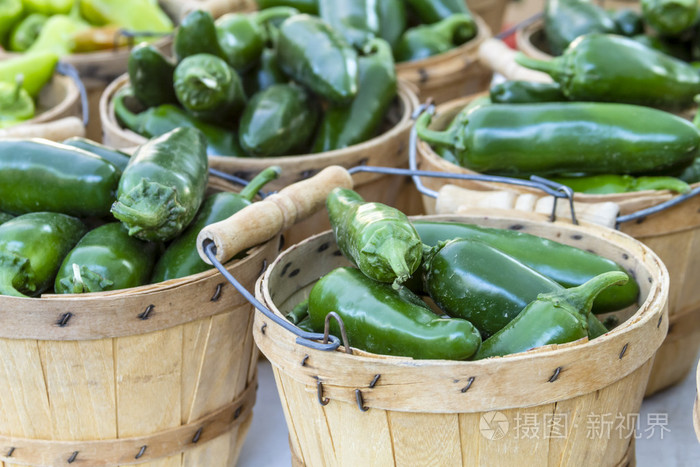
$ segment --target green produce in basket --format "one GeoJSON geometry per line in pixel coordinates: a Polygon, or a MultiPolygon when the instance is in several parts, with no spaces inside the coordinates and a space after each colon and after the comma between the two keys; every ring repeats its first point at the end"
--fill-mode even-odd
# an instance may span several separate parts
{"type": "Polygon", "coordinates": [[[292,311],[285,315],[286,318],[295,325],[299,325],[303,321],[309,319],[309,303],[308,298],[295,306],[292,311]]]}
{"type": "Polygon", "coordinates": [[[685,181],[675,177],[666,176],[644,177],[634,177],[627,175],[607,175],[603,175],[572,177],[555,177],[550,179],[554,181],[570,187],[576,192],[590,194],[603,194],[622,193],[649,190],[670,190],[679,193],[685,193],[691,190],[689,186],[685,181]]]}
{"type": "Polygon", "coordinates": [[[80,18],[73,15],[54,15],[49,18],[42,28],[36,39],[27,50],[27,53],[33,54],[42,53],[50,53],[60,57],[71,54],[74,50],[76,45],[75,35],[90,28],[89,24],[80,18]]]}
{"type": "Polygon", "coordinates": [[[14,85],[6,82],[0,82],[0,128],[14,125],[33,118],[35,114],[35,108],[34,101],[28,93],[22,86],[22,81],[21,76],[14,85]]]}
{"type": "Polygon", "coordinates": [[[352,190],[336,188],[327,197],[326,204],[332,229],[340,251],[367,276],[377,281],[391,283],[396,287],[407,280],[419,268],[422,258],[422,244],[417,232],[406,216],[395,208],[379,203],[364,201],[361,196],[352,190]]]}
{"type": "Polygon", "coordinates": [[[319,16],[334,29],[340,32],[347,41],[354,46],[359,49],[363,48],[368,41],[378,36],[380,31],[380,24],[377,3],[375,0],[345,0],[341,2],[334,0],[318,0],[319,8],[319,16]]]}
{"type": "Polygon", "coordinates": [[[158,3],[151,0],[79,0],[80,12],[83,17],[92,24],[99,25],[115,25],[127,30],[139,32],[143,31],[161,33],[167,33],[173,31],[173,24],[169,17],[160,7],[158,3]]]}
{"type": "Polygon", "coordinates": [[[121,173],[119,169],[109,162],[96,155],[73,147],[39,139],[8,139],[0,140],[0,210],[16,214],[43,211],[57,212],[78,216],[92,216],[101,217],[109,214],[110,206],[114,200],[121,173]]]}
{"type": "Polygon", "coordinates": [[[182,232],[195,216],[203,200],[208,178],[208,166],[205,137],[201,132],[193,128],[181,127],[151,140],[138,148],[121,177],[116,201],[112,206],[111,211],[115,217],[123,222],[131,235],[143,240],[154,241],[166,241],[174,238],[182,232]]]}
{"type": "Polygon", "coordinates": [[[516,56],[516,61],[522,66],[547,73],[560,84],[563,92],[570,100],[615,102],[642,105],[672,109],[679,109],[691,106],[695,95],[700,94],[700,73],[691,65],[648,47],[633,39],[615,35],[597,34],[589,34],[573,42],[561,56],[548,61],[539,60],[528,57],[521,53],[516,56]]]}
{"type": "Polygon", "coordinates": [[[8,44],[10,51],[19,52],[25,52],[35,42],[49,17],[40,13],[33,13],[26,17],[14,26],[9,36],[8,44]]]}
{"type": "Polygon", "coordinates": [[[3,42],[5,38],[15,24],[20,21],[24,10],[22,0],[4,0],[0,5],[0,42],[3,42]]]}
{"type": "Polygon", "coordinates": [[[461,14],[455,14],[437,23],[420,25],[406,30],[398,41],[394,51],[397,62],[404,62],[420,60],[446,52],[472,39],[477,33],[476,23],[471,15],[461,14]]]}
{"type": "MultiPolygon", "coordinates": [[[[431,248],[442,242],[457,238],[465,238],[482,242],[501,251],[564,287],[570,288],[581,285],[597,275],[612,271],[624,272],[623,268],[613,261],[588,251],[527,233],[513,230],[488,228],[470,224],[427,221],[418,220],[413,222],[422,242],[431,248]]],[[[596,297],[593,308],[594,313],[605,313],[625,308],[636,303],[639,293],[638,284],[632,277],[625,285],[609,288],[596,297]]],[[[514,229],[520,226],[514,225],[514,229]]]]}
{"type": "Polygon", "coordinates": [[[347,43],[340,34],[319,18],[302,14],[286,19],[280,27],[277,37],[277,58],[280,68],[291,78],[320,96],[336,104],[348,104],[358,92],[358,73],[357,54],[351,45],[347,43]]]}
{"type": "Polygon", "coordinates": [[[700,182],[700,157],[696,157],[691,165],[686,168],[682,173],[678,175],[680,179],[690,184],[694,184],[700,182]]]}
{"type": "Polygon", "coordinates": [[[248,96],[253,96],[257,93],[265,90],[271,86],[277,84],[285,84],[290,81],[277,64],[276,53],[273,48],[266,47],[261,54],[260,61],[257,66],[247,72],[243,77],[244,90],[248,96]]]}
{"type": "Polygon", "coordinates": [[[2,224],[14,218],[16,216],[11,215],[11,214],[0,211],[0,224],[2,224]]]}
{"type": "MultiPolygon", "coordinates": [[[[333,311],[342,318],[350,346],[378,354],[411,357],[417,359],[432,359],[463,360],[472,356],[477,350],[481,342],[480,334],[468,321],[455,318],[439,318],[416,296],[406,289],[394,290],[391,285],[377,282],[369,278],[356,268],[337,268],[324,276],[313,286],[309,298],[308,309],[311,328],[317,332],[323,332],[325,316],[333,311]]],[[[340,337],[339,327],[335,319],[330,319],[330,333],[340,337]]]]}
{"type": "Polygon", "coordinates": [[[70,146],[90,152],[110,162],[122,172],[126,167],[130,159],[130,156],[123,152],[103,145],[88,139],[80,137],[70,137],[61,143],[70,146]]]}
{"type": "Polygon", "coordinates": [[[147,138],[157,137],[180,127],[196,128],[205,135],[207,142],[207,154],[212,155],[243,157],[247,156],[238,143],[238,138],[235,131],[205,122],[194,117],[178,106],[170,104],[164,104],[156,107],[152,107],[140,113],[134,113],[129,109],[128,101],[136,99],[130,87],[124,87],[117,92],[113,100],[115,115],[119,123],[130,130],[147,138]]]}
{"type": "Polygon", "coordinates": [[[627,8],[623,8],[621,9],[610,12],[612,18],[617,26],[617,32],[622,35],[630,37],[644,33],[644,20],[640,12],[627,8]]]}
{"type": "Polygon", "coordinates": [[[152,44],[142,43],[133,48],[129,55],[127,67],[130,85],[136,98],[146,107],[155,107],[162,104],[177,104],[173,81],[173,76],[176,66],[157,49],[152,44]]]}
{"type": "Polygon", "coordinates": [[[124,226],[119,222],[112,222],[89,231],[66,256],[60,267],[55,280],[54,289],[57,294],[71,294],[88,293],[129,288],[147,284],[159,250],[159,244],[142,241],[130,236],[124,226]]]}
{"type": "Polygon", "coordinates": [[[36,212],[19,216],[0,225],[0,294],[19,297],[37,296],[50,287],[64,257],[82,237],[86,230],[84,224],[76,218],[64,214],[47,212],[36,212]]]}
{"type": "Polygon", "coordinates": [[[381,39],[373,39],[366,44],[363,56],[359,57],[359,90],[357,95],[349,106],[331,106],[324,114],[313,147],[312,152],[323,152],[347,147],[368,140],[376,134],[397,94],[397,81],[392,52],[388,43],[381,39]]]}
{"type": "Polygon", "coordinates": [[[697,22],[700,11],[697,0],[641,0],[641,4],[643,16],[646,22],[663,35],[668,36],[677,36],[690,28],[697,22]]]}
{"type": "Polygon", "coordinates": [[[178,63],[188,56],[205,53],[214,55],[224,59],[224,54],[219,43],[215,23],[213,18],[210,13],[202,10],[195,10],[187,15],[176,30],[173,42],[173,55],[178,63]]]}
{"type": "Polygon", "coordinates": [[[397,44],[399,39],[407,27],[408,22],[406,8],[404,0],[383,0],[377,3],[377,11],[379,22],[379,37],[387,41],[393,49],[397,44]]]}
{"type": "Polygon", "coordinates": [[[273,157],[287,155],[297,152],[302,152],[306,150],[315,131],[320,112],[318,104],[305,89],[293,83],[288,84],[275,84],[256,94],[247,105],[240,120],[239,131],[239,142],[244,151],[252,157],[273,157]]]}
{"type": "Polygon", "coordinates": [[[277,166],[272,166],[259,173],[240,193],[220,192],[208,197],[203,203],[197,215],[184,232],[171,243],[157,262],[152,275],[151,282],[155,283],[167,280],[191,275],[211,269],[211,265],[205,263],[198,254],[196,242],[199,232],[206,226],[226,219],[250,204],[258,192],[265,185],[279,176],[281,169],[277,166]]]}
{"type": "Polygon", "coordinates": [[[35,53],[33,54],[26,54],[0,61],[0,82],[4,82],[15,84],[18,75],[22,75],[22,86],[32,97],[36,97],[44,86],[47,84],[52,77],[58,60],[58,55],[51,53],[35,53]]]}
{"type": "Polygon", "coordinates": [[[562,91],[561,86],[557,83],[548,83],[511,80],[490,86],[490,98],[493,103],[527,103],[550,102],[564,102],[569,100],[562,91]]]}
{"type": "Polygon", "coordinates": [[[618,26],[610,15],[603,9],[589,0],[547,0],[545,7],[545,14],[544,29],[550,50],[555,55],[560,55],[572,41],[583,35],[596,32],[605,33],[617,33],[618,26]]]}
{"type": "Polygon", "coordinates": [[[456,14],[470,14],[466,1],[460,0],[406,0],[406,4],[418,17],[424,23],[435,23],[452,16],[456,14]]]}
{"type": "Polygon", "coordinates": [[[319,11],[318,6],[318,0],[255,0],[261,10],[277,7],[289,7],[297,9],[299,12],[314,15],[318,15],[319,11]]]}
{"type": "Polygon", "coordinates": [[[683,118],[654,108],[613,103],[563,102],[553,103],[487,105],[473,110],[447,131],[428,130],[431,117],[428,113],[421,114],[416,123],[418,137],[432,145],[446,147],[452,151],[461,166],[479,172],[514,176],[547,175],[573,173],[604,174],[657,174],[673,170],[681,170],[693,161],[700,147],[700,133],[694,125],[683,118]]]}
{"type": "Polygon", "coordinates": [[[21,0],[25,7],[26,11],[36,13],[41,13],[47,15],[60,15],[69,13],[74,5],[74,0],[21,0]]]}

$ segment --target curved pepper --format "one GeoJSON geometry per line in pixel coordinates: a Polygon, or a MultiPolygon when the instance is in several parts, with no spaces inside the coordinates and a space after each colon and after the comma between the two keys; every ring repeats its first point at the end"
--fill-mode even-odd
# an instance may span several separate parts
{"type": "Polygon", "coordinates": [[[548,0],[545,7],[545,16],[544,29],[551,52],[555,55],[560,55],[570,43],[580,36],[594,32],[617,33],[617,24],[602,8],[588,0],[548,0]]]}
{"type": "Polygon", "coordinates": [[[491,86],[489,94],[490,98],[493,103],[526,103],[549,102],[563,102],[568,100],[562,91],[561,86],[557,83],[549,83],[509,80],[491,86]]]}
{"type": "Polygon", "coordinates": [[[0,82],[0,128],[10,122],[15,123],[27,120],[33,118],[35,114],[35,106],[33,100],[26,90],[22,88],[22,80],[21,76],[14,85],[6,82],[0,82]]]}
{"type": "Polygon", "coordinates": [[[348,42],[359,49],[363,48],[368,41],[378,36],[380,29],[380,21],[377,9],[377,2],[374,0],[346,0],[339,2],[336,0],[318,0],[319,8],[319,16],[333,28],[341,33],[348,42]]]}
{"type": "Polygon", "coordinates": [[[79,219],[58,213],[37,212],[22,215],[0,225],[0,294],[19,297],[37,296],[50,287],[64,257],[79,240],[87,229],[79,219]]]}
{"type": "Polygon", "coordinates": [[[471,14],[464,0],[406,0],[407,4],[423,23],[435,23],[456,14],[471,14]]]}
{"type": "Polygon", "coordinates": [[[426,113],[420,116],[416,123],[418,136],[428,143],[453,148],[461,166],[480,172],[513,175],[584,173],[651,174],[685,167],[695,158],[700,148],[700,133],[693,124],[675,115],[649,107],[610,103],[563,102],[559,103],[514,104],[487,105],[475,109],[450,130],[444,132],[429,130],[430,115],[426,113]]]}
{"type": "Polygon", "coordinates": [[[211,269],[211,265],[205,263],[198,254],[196,242],[199,232],[206,226],[228,218],[243,208],[251,204],[253,199],[262,187],[279,176],[281,170],[277,165],[261,171],[240,193],[224,192],[216,193],[205,200],[195,218],[183,233],[172,242],[161,256],[155,266],[151,280],[155,283],[175,278],[184,277],[211,269]]]}
{"type": "MultiPolygon", "coordinates": [[[[325,275],[313,287],[310,293],[308,305],[310,324],[315,331],[323,332],[325,316],[330,312],[335,312],[342,318],[350,346],[378,354],[411,357],[417,359],[438,359],[461,360],[467,359],[475,353],[481,342],[478,331],[466,320],[438,318],[425,304],[421,305],[419,297],[405,298],[412,293],[406,289],[399,293],[389,285],[376,282],[355,268],[338,268],[325,275]]],[[[339,337],[339,327],[335,320],[330,319],[330,332],[339,337]]]]}
{"type": "Polygon", "coordinates": [[[471,15],[456,14],[436,23],[417,26],[409,29],[403,33],[394,50],[397,62],[403,62],[419,60],[443,53],[466,42],[475,36],[477,31],[476,24],[471,15]]]}
{"type": "Polygon", "coordinates": [[[475,360],[518,353],[546,345],[572,342],[588,336],[588,318],[594,298],[604,290],[616,284],[624,284],[629,277],[623,272],[609,272],[597,276],[580,286],[557,292],[541,294],[523,309],[518,316],[497,333],[485,340],[473,358],[475,360]]]}
{"type": "Polygon", "coordinates": [[[175,33],[173,41],[173,54],[178,63],[188,56],[204,53],[214,55],[224,59],[224,54],[218,41],[217,31],[214,20],[210,13],[202,10],[195,10],[188,14],[181,22],[175,33]]]}
{"type": "Polygon", "coordinates": [[[40,34],[43,27],[50,17],[39,13],[34,13],[29,15],[19,22],[15,26],[10,33],[8,43],[8,47],[10,51],[19,52],[24,52],[33,44],[40,34]]]}
{"type": "Polygon", "coordinates": [[[409,278],[419,267],[422,257],[422,243],[415,229],[404,214],[395,208],[379,203],[365,202],[359,194],[349,189],[335,188],[327,197],[326,202],[330,223],[340,251],[367,276],[377,281],[392,283],[395,288],[409,278]]]}
{"type": "Polygon", "coordinates": [[[91,23],[97,25],[114,25],[132,31],[160,32],[165,33],[173,31],[173,23],[167,15],[160,7],[158,3],[151,0],[79,0],[81,15],[91,23]]]}
{"type": "Polygon", "coordinates": [[[570,187],[576,192],[590,194],[601,194],[622,193],[649,190],[670,190],[679,193],[685,193],[691,190],[689,185],[679,178],[666,176],[646,177],[634,177],[627,175],[608,175],[604,175],[573,177],[562,177],[550,178],[554,181],[570,187]]]}
{"type": "Polygon", "coordinates": [[[516,60],[519,64],[529,68],[547,73],[560,84],[563,92],[570,100],[616,102],[675,109],[692,106],[694,95],[700,94],[700,73],[690,65],[646,46],[632,39],[614,35],[596,34],[589,34],[571,43],[562,56],[548,61],[534,59],[518,53],[516,60]]]}
{"type": "Polygon", "coordinates": [[[663,35],[670,36],[677,36],[694,25],[700,13],[700,9],[697,0],[641,0],[641,4],[643,16],[646,22],[663,35]]]}
{"type": "Polygon", "coordinates": [[[176,66],[154,46],[146,43],[141,43],[132,49],[129,55],[127,66],[129,80],[134,95],[145,107],[154,107],[162,104],[177,103],[173,81],[173,76],[176,66]]]}
{"type": "Polygon", "coordinates": [[[340,34],[319,18],[303,14],[294,16],[284,21],[279,29],[277,48],[277,57],[278,63],[283,72],[318,95],[340,105],[349,103],[357,93],[358,70],[357,53],[343,38],[340,34]]]}
{"type": "Polygon", "coordinates": [[[126,167],[130,159],[130,156],[123,152],[103,145],[88,139],[80,137],[72,137],[63,141],[62,144],[70,146],[87,151],[100,157],[110,162],[122,172],[126,167]]]}
{"type": "Polygon", "coordinates": [[[397,94],[397,81],[392,52],[388,43],[381,39],[372,39],[365,47],[366,55],[359,57],[359,90],[357,95],[349,106],[331,107],[324,114],[311,152],[323,152],[347,147],[367,140],[375,135],[384,119],[386,114],[397,94]]]}
{"type": "Polygon", "coordinates": [[[67,255],[61,264],[54,283],[54,291],[59,294],[74,294],[118,290],[147,284],[159,250],[159,245],[139,240],[130,236],[124,226],[119,222],[113,222],[96,228],[87,233],[67,255]]]}
{"type": "Polygon", "coordinates": [[[118,199],[112,206],[111,211],[116,218],[122,221],[129,230],[129,234],[143,240],[156,241],[165,241],[174,238],[192,221],[198,210],[204,197],[208,175],[208,163],[206,153],[206,139],[197,129],[182,127],[151,140],[139,147],[119,180],[118,199]]]}
{"type": "Polygon", "coordinates": [[[17,75],[23,75],[22,86],[32,97],[36,97],[44,86],[49,82],[53,75],[58,59],[57,54],[46,52],[48,53],[41,53],[25,54],[0,61],[0,82],[16,83],[17,75]]]}

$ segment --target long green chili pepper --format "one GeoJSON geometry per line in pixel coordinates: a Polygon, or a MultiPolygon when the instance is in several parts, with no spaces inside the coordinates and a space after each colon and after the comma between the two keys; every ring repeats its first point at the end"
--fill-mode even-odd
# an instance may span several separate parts
{"type": "Polygon", "coordinates": [[[381,39],[374,39],[366,44],[365,51],[366,55],[361,56],[358,61],[359,67],[359,90],[357,96],[349,106],[331,107],[324,114],[311,152],[322,152],[342,148],[368,140],[375,135],[384,119],[388,110],[397,94],[397,81],[392,52],[389,44],[381,39]]]}
{"type": "Polygon", "coordinates": [[[606,194],[632,192],[648,190],[670,190],[679,193],[685,193],[691,190],[686,182],[675,177],[666,176],[644,177],[633,177],[629,175],[602,175],[574,177],[555,177],[550,179],[554,181],[570,187],[576,192],[590,194],[606,194]]]}
{"type": "Polygon", "coordinates": [[[466,42],[475,36],[477,31],[475,21],[470,15],[456,14],[433,24],[425,24],[408,29],[403,33],[394,50],[397,62],[416,61],[442,53],[466,42]]]}
{"type": "MultiPolygon", "coordinates": [[[[350,345],[363,350],[379,354],[411,357],[417,359],[439,359],[462,360],[469,358],[476,352],[481,342],[478,331],[468,321],[455,318],[446,319],[437,317],[425,304],[419,305],[417,296],[413,300],[405,298],[411,291],[397,292],[389,284],[377,283],[355,268],[338,268],[323,276],[313,287],[310,293],[308,307],[311,328],[318,332],[323,332],[325,316],[330,312],[336,312],[343,321],[350,345]]],[[[338,323],[331,319],[330,332],[340,336],[338,323]]]]}
{"type": "Polygon", "coordinates": [[[112,222],[89,231],[65,257],[60,267],[54,282],[54,291],[59,294],[68,294],[89,293],[112,290],[118,290],[147,284],[159,250],[159,245],[155,243],[145,242],[129,236],[128,232],[120,222],[112,222]]]}
{"type": "Polygon", "coordinates": [[[50,287],[64,257],[79,240],[86,231],[84,224],[76,218],[64,214],[47,212],[36,212],[19,216],[0,225],[0,295],[23,297],[38,295],[50,287]]]}
{"type": "Polygon", "coordinates": [[[431,117],[428,113],[421,114],[416,123],[418,136],[426,142],[451,148],[462,166],[479,172],[512,175],[582,173],[653,174],[686,167],[695,158],[700,147],[700,133],[694,125],[680,117],[654,108],[612,103],[562,102],[558,103],[515,104],[488,105],[474,109],[449,131],[440,132],[428,129],[431,117]]]}
{"type": "Polygon", "coordinates": [[[526,103],[549,102],[564,102],[568,100],[562,91],[561,86],[557,83],[549,83],[509,80],[491,86],[489,94],[490,98],[493,103],[526,103]]]}
{"type": "Polygon", "coordinates": [[[607,12],[589,0],[548,0],[545,6],[545,16],[544,29],[550,50],[555,55],[560,55],[570,43],[580,36],[594,32],[617,33],[617,25],[607,12]]]}
{"type": "Polygon", "coordinates": [[[326,204],[332,229],[341,252],[367,276],[377,281],[393,283],[395,287],[407,280],[419,266],[422,258],[422,243],[415,229],[404,214],[395,208],[379,203],[365,202],[360,195],[351,190],[336,188],[327,197],[326,204]]]}
{"type": "Polygon", "coordinates": [[[188,56],[205,53],[224,58],[224,54],[219,43],[214,20],[210,13],[202,10],[195,10],[188,14],[181,22],[176,30],[173,42],[173,55],[178,63],[188,56]]]}
{"type": "Polygon", "coordinates": [[[526,351],[533,348],[551,344],[561,344],[574,341],[588,336],[588,317],[593,301],[598,294],[612,285],[625,283],[629,277],[623,272],[609,272],[597,276],[580,286],[557,292],[541,294],[524,308],[518,316],[498,332],[483,342],[473,359],[478,360],[491,357],[507,355],[526,351]]]}
{"type": "Polygon", "coordinates": [[[100,25],[114,25],[132,31],[147,31],[168,33],[173,30],[173,23],[166,13],[161,9],[159,3],[152,0],[79,0],[81,15],[93,24],[100,25]]]}
{"type": "MultiPolygon", "coordinates": [[[[543,275],[568,288],[578,286],[600,274],[612,271],[624,272],[623,268],[613,261],[588,251],[537,236],[514,230],[488,228],[470,224],[423,221],[414,221],[414,226],[419,234],[423,243],[431,247],[441,242],[457,238],[466,238],[480,241],[505,253],[543,275]]],[[[636,303],[639,293],[639,285],[634,279],[630,279],[626,284],[603,291],[595,300],[593,311],[597,313],[604,313],[618,310],[636,303]]],[[[519,228],[514,224],[513,229],[519,228]]]]}
{"type": "Polygon", "coordinates": [[[197,251],[196,242],[199,232],[206,226],[228,218],[246,206],[250,205],[253,199],[262,187],[279,176],[281,169],[277,166],[272,166],[259,173],[240,193],[224,192],[216,193],[205,200],[196,216],[184,232],[172,242],[161,256],[154,268],[151,282],[156,283],[175,278],[184,277],[211,269],[212,266],[203,262],[197,251]]]}
{"type": "Polygon", "coordinates": [[[8,213],[0,211],[0,225],[16,217],[8,213]]]}
{"type": "Polygon", "coordinates": [[[288,314],[284,315],[289,321],[296,325],[297,325],[303,321],[309,319],[309,300],[307,299],[297,304],[288,314]]]}
{"type": "Polygon", "coordinates": [[[373,0],[344,0],[342,3],[335,0],[318,0],[319,8],[319,16],[333,28],[341,33],[348,42],[359,49],[363,48],[366,43],[379,35],[380,25],[376,2],[373,0]]]}
{"type": "Polygon", "coordinates": [[[130,156],[123,152],[103,145],[88,139],[80,137],[70,137],[61,143],[70,146],[90,152],[110,162],[122,172],[126,167],[130,159],[130,156]]]}
{"type": "Polygon", "coordinates": [[[136,98],[146,107],[153,107],[163,104],[173,104],[177,103],[173,82],[173,74],[175,70],[175,65],[170,59],[165,57],[155,46],[147,43],[142,43],[133,48],[130,53],[127,66],[130,85],[136,98]]]}
{"type": "Polygon", "coordinates": [[[641,0],[642,11],[645,21],[660,33],[667,36],[677,36],[694,25],[697,21],[700,14],[700,9],[696,0],[641,0]]]}
{"type": "Polygon", "coordinates": [[[204,197],[208,175],[208,166],[205,137],[201,132],[193,128],[182,127],[151,140],[140,147],[131,159],[120,180],[116,201],[112,206],[111,211],[116,218],[122,221],[129,230],[129,234],[143,240],[156,241],[165,241],[176,237],[192,220],[196,214],[204,197]]]}
{"type": "Polygon", "coordinates": [[[10,51],[19,52],[23,52],[30,48],[40,34],[41,30],[50,17],[40,13],[34,13],[27,16],[22,20],[16,24],[10,33],[8,41],[8,47],[10,51]]]}
{"type": "Polygon", "coordinates": [[[570,44],[562,56],[548,61],[533,59],[522,54],[517,55],[516,60],[520,65],[550,74],[561,86],[563,92],[569,99],[574,100],[617,102],[675,109],[692,106],[694,95],[700,94],[700,73],[690,65],[646,46],[632,39],[614,35],[596,34],[589,34],[570,44]]]}
{"type": "Polygon", "coordinates": [[[406,0],[407,4],[423,23],[435,23],[456,14],[471,14],[465,1],[459,0],[406,0]]]}
{"type": "Polygon", "coordinates": [[[1,60],[0,63],[0,82],[16,83],[17,75],[23,75],[22,86],[32,97],[36,97],[44,86],[52,78],[58,59],[57,55],[49,52],[45,53],[40,53],[24,54],[19,56],[1,60]]]}

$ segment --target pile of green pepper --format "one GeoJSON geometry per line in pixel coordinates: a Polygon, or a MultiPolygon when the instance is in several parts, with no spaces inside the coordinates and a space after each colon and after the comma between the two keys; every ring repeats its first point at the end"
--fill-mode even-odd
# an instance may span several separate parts
{"type": "MultiPolygon", "coordinates": [[[[334,311],[342,320],[350,346],[374,353],[423,359],[475,360],[521,352],[544,345],[568,343],[581,339],[594,339],[609,331],[594,313],[613,312],[635,304],[639,294],[639,285],[616,263],[583,250],[521,232],[454,223],[419,221],[412,223],[399,210],[382,204],[365,202],[352,190],[336,189],[326,198],[331,226],[339,249],[356,268],[342,267],[330,271],[314,284],[307,299],[296,306],[286,317],[305,331],[323,332],[327,315],[334,311]],[[421,296],[429,297],[434,307],[429,306],[421,296]]],[[[339,324],[331,319],[329,331],[340,336],[339,324]]]]}
{"type": "Polygon", "coordinates": [[[115,114],[120,124],[145,137],[154,137],[180,126],[197,127],[207,138],[209,154],[242,157],[272,157],[340,149],[368,140],[378,133],[397,94],[397,83],[391,46],[381,38],[370,38],[356,49],[335,29],[318,17],[302,14],[296,8],[278,6],[253,13],[229,13],[215,20],[209,13],[197,10],[186,16],[176,32],[173,48],[174,62],[165,57],[151,45],[141,44],[132,50],[128,62],[129,86],[121,89],[114,97],[115,114]]]}
{"type": "Polygon", "coordinates": [[[183,127],[173,130],[144,144],[131,156],[82,138],[72,138],[61,143],[38,139],[7,139],[0,141],[0,295],[33,297],[52,290],[56,293],[84,293],[123,289],[199,273],[210,268],[198,256],[195,237],[204,226],[223,220],[249,204],[264,185],[279,176],[280,168],[271,167],[263,171],[240,193],[220,192],[205,198],[208,178],[208,163],[204,137],[197,129],[183,127]]]}

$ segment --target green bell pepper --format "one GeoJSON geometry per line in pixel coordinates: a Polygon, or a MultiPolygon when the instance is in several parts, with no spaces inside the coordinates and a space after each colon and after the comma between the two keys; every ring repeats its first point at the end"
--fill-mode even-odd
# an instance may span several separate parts
{"type": "Polygon", "coordinates": [[[423,23],[435,23],[457,14],[462,14],[471,15],[465,0],[405,0],[406,3],[423,23]]]}
{"type": "Polygon", "coordinates": [[[400,38],[394,50],[397,63],[420,60],[446,52],[466,42],[475,36],[477,32],[476,23],[471,15],[461,14],[455,14],[436,23],[417,26],[406,30],[400,38]]]}
{"type": "Polygon", "coordinates": [[[217,32],[214,20],[210,13],[202,10],[195,10],[188,14],[181,22],[175,33],[173,44],[173,55],[178,63],[188,56],[204,53],[214,55],[221,58],[225,57],[218,40],[217,32]]]}
{"type": "Polygon", "coordinates": [[[129,55],[127,66],[129,80],[134,96],[146,107],[155,107],[162,104],[172,104],[177,103],[173,81],[173,76],[175,69],[175,65],[170,59],[165,57],[156,47],[147,43],[141,43],[132,49],[129,55]]]}
{"type": "Polygon", "coordinates": [[[8,47],[10,51],[19,52],[23,52],[29,49],[39,36],[49,17],[40,13],[34,13],[29,15],[15,25],[10,33],[8,43],[8,47]]]}
{"type": "Polygon", "coordinates": [[[700,8],[696,0],[641,0],[641,4],[643,16],[646,22],[661,34],[667,36],[677,36],[692,27],[697,21],[700,14],[700,8]]]}
{"type": "Polygon", "coordinates": [[[103,145],[88,139],[80,137],[72,137],[63,141],[62,144],[81,149],[94,154],[111,163],[122,172],[126,167],[130,159],[129,155],[121,151],[103,145]]]}
{"type": "Polygon", "coordinates": [[[47,84],[52,77],[59,57],[54,53],[45,53],[25,54],[0,61],[0,82],[15,83],[18,75],[22,75],[22,86],[32,97],[36,97],[44,86],[47,84]]]}
{"type": "Polygon", "coordinates": [[[679,178],[667,176],[639,177],[633,177],[629,175],[607,175],[603,175],[572,177],[555,177],[550,179],[554,181],[570,187],[576,192],[590,194],[601,194],[622,193],[649,190],[670,190],[679,193],[685,193],[691,190],[689,185],[679,178]]]}
{"type": "Polygon", "coordinates": [[[617,25],[607,12],[589,0],[548,0],[545,6],[545,14],[544,29],[549,47],[553,55],[560,55],[570,43],[580,36],[594,32],[607,33],[617,33],[617,25]]]}
{"type": "Polygon", "coordinates": [[[167,33],[172,31],[174,27],[173,23],[167,15],[160,7],[156,1],[150,0],[79,0],[81,14],[86,20],[95,25],[115,25],[128,30],[141,32],[146,31],[167,33]]]}
{"type": "Polygon", "coordinates": [[[568,100],[562,91],[561,86],[557,83],[549,83],[509,80],[491,86],[489,92],[491,103],[527,103],[550,102],[564,102],[568,100]]]}

